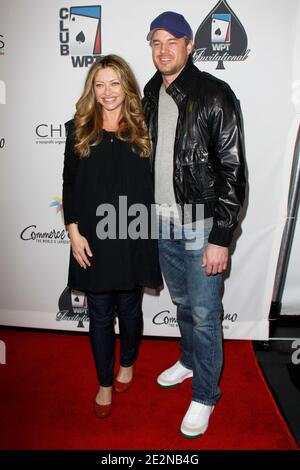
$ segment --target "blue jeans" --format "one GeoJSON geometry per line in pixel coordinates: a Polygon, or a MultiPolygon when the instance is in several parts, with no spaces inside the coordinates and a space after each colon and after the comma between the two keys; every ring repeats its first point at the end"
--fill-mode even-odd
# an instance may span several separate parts
{"type": "Polygon", "coordinates": [[[161,216],[159,226],[160,230],[159,247],[160,265],[173,302],[177,307],[177,319],[181,335],[180,345],[182,354],[180,360],[182,365],[193,371],[192,388],[192,400],[208,405],[214,405],[220,397],[219,381],[223,362],[221,316],[223,311],[221,298],[222,280],[221,274],[207,276],[205,267],[201,267],[203,254],[206,247],[208,238],[212,225],[212,218],[202,221],[203,226],[194,230],[189,226],[174,222],[170,224],[170,235],[167,239],[167,226],[171,220],[161,216]],[[176,239],[182,233],[181,239],[176,239]]]}
{"type": "Polygon", "coordinates": [[[94,294],[92,293],[87,293],[87,298],[90,320],[90,336],[93,354],[97,372],[98,379],[101,386],[108,387],[112,386],[114,377],[115,347],[114,314],[116,310],[119,319],[120,341],[120,365],[124,367],[132,366],[136,360],[138,353],[141,337],[143,324],[141,303],[142,301],[142,287],[137,287],[136,289],[127,291],[112,291],[94,294]]]}

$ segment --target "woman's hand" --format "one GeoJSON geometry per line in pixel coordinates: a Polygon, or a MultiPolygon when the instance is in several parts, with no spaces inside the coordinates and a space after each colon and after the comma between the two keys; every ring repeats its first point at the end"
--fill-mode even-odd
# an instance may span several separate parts
{"type": "Polygon", "coordinates": [[[68,231],[70,239],[72,250],[73,255],[76,260],[79,264],[79,265],[85,269],[91,266],[91,264],[87,256],[92,257],[93,255],[90,249],[89,244],[85,237],[81,235],[78,229],[78,225],[74,223],[68,225],[68,231]]]}

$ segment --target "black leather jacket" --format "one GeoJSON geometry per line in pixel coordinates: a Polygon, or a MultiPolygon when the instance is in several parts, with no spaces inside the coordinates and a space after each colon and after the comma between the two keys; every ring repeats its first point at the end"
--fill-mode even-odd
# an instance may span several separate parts
{"type": "MultiPolygon", "coordinates": [[[[179,112],[174,145],[174,158],[173,177],[174,191],[176,202],[183,208],[184,204],[204,204],[204,217],[214,217],[214,223],[209,238],[209,242],[221,246],[229,246],[234,230],[237,224],[239,210],[244,201],[245,189],[244,148],[242,116],[239,103],[232,90],[227,84],[207,73],[199,71],[190,58],[180,74],[169,86],[166,91],[170,94],[178,106],[179,112]]],[[[144,89],[143,103],[145,116],[151,138],[153,151],[151,158],[151,167],[154,175],[154,164],[158,130],[158,106],[159,92],[162,82],[161,72],[157,72],[147,84],[144,89]]]]}

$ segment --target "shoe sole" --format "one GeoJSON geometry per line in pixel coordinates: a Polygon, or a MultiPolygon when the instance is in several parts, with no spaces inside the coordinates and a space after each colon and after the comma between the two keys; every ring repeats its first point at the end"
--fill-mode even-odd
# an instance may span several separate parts
{"type": "Polygon", "coordinates": [[[184,433],[181,431],[180,430],[181,435],[186,438],[189,439],[194,439],[202,436],[205,433],[200,433],[196,435],[190,436],[192,435],[188,435],[184,433]]]}
{"type": "Polygon", "coordinates": [[[172,388],[176,387],[182,383],[189,378],[191,378],[194,376],[192,375],[190,376],[189,376],[185,378],[181,381],[174,384],[166,385],[161,384],[158,380],[157,383],[161,388],[172,388]]]}
{"type": "Polygon", "coordinates": [[[167,389],[174,388],[178,387],[182,382],[177,383],[172,385],[163,385],[158,382],[156,383],[160,386],[159,387],[167,389]]]}

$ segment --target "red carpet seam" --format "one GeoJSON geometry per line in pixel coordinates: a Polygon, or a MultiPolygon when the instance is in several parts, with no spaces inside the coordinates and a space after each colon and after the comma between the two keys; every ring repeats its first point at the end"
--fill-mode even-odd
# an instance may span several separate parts
{"type": "Polygon", "coordinates": [[[254,357],[255,364],[259,375],[269,396],[274,408],[276,413],[280,419],[292,443],[296,446],[296,450],[300,450],[300,449],[287,424],[281,413],[275,400],[270,390],[265,378],[259,365],[256,356],[253,346],[252,341],[248,341],[250,342],[250,348],[252,353],[254,357]]]}

